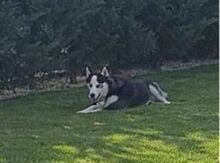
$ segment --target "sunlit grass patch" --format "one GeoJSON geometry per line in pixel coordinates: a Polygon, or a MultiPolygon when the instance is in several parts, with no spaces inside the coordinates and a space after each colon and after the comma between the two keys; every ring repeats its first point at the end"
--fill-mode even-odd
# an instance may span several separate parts
{"type": "Polygon", "coordinates": [[[75,147],[68,145],[55,145],[51,148],[56,152],[57,152],[65,154],[73,154],[77,153],[77,149],[75,147]]]}
{"type": "Polygon", "coordinates": [[[111,134],[113,135],[109,135],[105,137],[104,136],[104,141],[105,141],[110,144],[114,144],[123,143],[123,142],[128,140],[128,139],[132,137],[130,135],[122,134],[111,134]]]}

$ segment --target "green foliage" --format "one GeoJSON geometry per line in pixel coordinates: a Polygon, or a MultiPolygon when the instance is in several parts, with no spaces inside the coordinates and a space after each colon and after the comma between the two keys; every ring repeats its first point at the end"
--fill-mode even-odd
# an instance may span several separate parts
{"type": "Polygon", "coordinates": [[[160,0],[156,1],[152,0],[73,0],[67,0],[63,1],[55,0],[1,0],[0,11],[0,63],[1,71],[0,75],[1,81],[6,81],[9,77],[25,78],[25,76],[31,76],[38,71],[46,71],[63,68],[75,72],[79,72],[82,67],[86,64],[99,66],[104,64],[108,64],[114,68],[125,68],[144,67],[149,66],[154,67],[163,62],[169,60],[179,60],[186,61],[191,59],[204,58],[216,58],[218,54],[218,2],[214,0],[160,0]]]}
{"type": "Polygon", "coordinates": [[[203,0],[202,1],[198,0],[194,1],[186,0],[166,0],[154,1],[148,0],[150,1],[145,1],[145,5],[144,9],[141,14],[140,18],[143,22],[146,27],[148,27],[154,31],[158,37],[157,44],[158,49],[157,53],[150,58],[153,62],[157,61],[160,62],[164,60],[181,60],[186,61],[192,59],[204,58],[217,57],[218,42],[217,37],[218,33],[217,29],[218,25],[218,8],[217,10],[218,3],[217,1],[203,0]],[[205,56],[200,53],[202,51],[208,48],[205,56]],[[208,29],[206,28],[210,29],[208,34],[203,32],[208,29]],[[214,40],[210,40],[210,36],[214,36],[214,40]],[[205,42],[203,45],[198,43],[202,41],[205,42]],[[210,27],[215,26],[212,28],[210,27]]]}

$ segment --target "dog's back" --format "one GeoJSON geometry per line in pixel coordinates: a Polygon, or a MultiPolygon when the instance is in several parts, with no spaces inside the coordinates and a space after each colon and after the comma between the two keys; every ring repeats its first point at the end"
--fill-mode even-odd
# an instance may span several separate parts
{"type": "Polygon", "coordinates": [[[131,107],[144,104],[150,99],[150,94],[149,89],[146,83],[147,82],[139,81],[125,81],[122,86],[116,88],[112,90],[111,89],[111,94],[109,94],[109,96],[114,95],[118,96],[119,100],[115,103],[111,104],[107,109],[114,109],[131,107]]]}

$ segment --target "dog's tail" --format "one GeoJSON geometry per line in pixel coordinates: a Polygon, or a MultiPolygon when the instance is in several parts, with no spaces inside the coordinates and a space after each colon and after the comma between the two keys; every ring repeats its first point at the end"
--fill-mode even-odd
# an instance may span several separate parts
{"type": "Polygon", "coordinates": [[[153,97],[152,101],[153,100],[162,102],[166,104],[170,104],[170,101],[167,100],[168,94],[162,90],[160,86],[155,82],[151,82],[150,84],[149,82],[149,88],[150,92],[153,97]]]}

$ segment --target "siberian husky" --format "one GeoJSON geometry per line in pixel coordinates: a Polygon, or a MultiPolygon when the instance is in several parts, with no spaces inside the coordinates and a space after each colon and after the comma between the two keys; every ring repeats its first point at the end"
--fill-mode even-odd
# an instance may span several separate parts
{"type": "Polygon", "coordinates": [[[93,73],[90,68],[91,67],[86,66],[85,71],[86,69],[86,80],[87,86],[89,90],[89,95],[88,95],[92,102],[90,106],[83,110],[76,112],[79,113],[87,113],[98,112],[104,110],[118,109],[127,108],[140,105],[147,104],[151,102],[161,102],[165,104],[171,104],[167,99],[167,94],[159,86],[156,82],[146,81],[127,81],[117,77],[110,75],[107,67],[103,67],[101,73],[93,73]]]}

